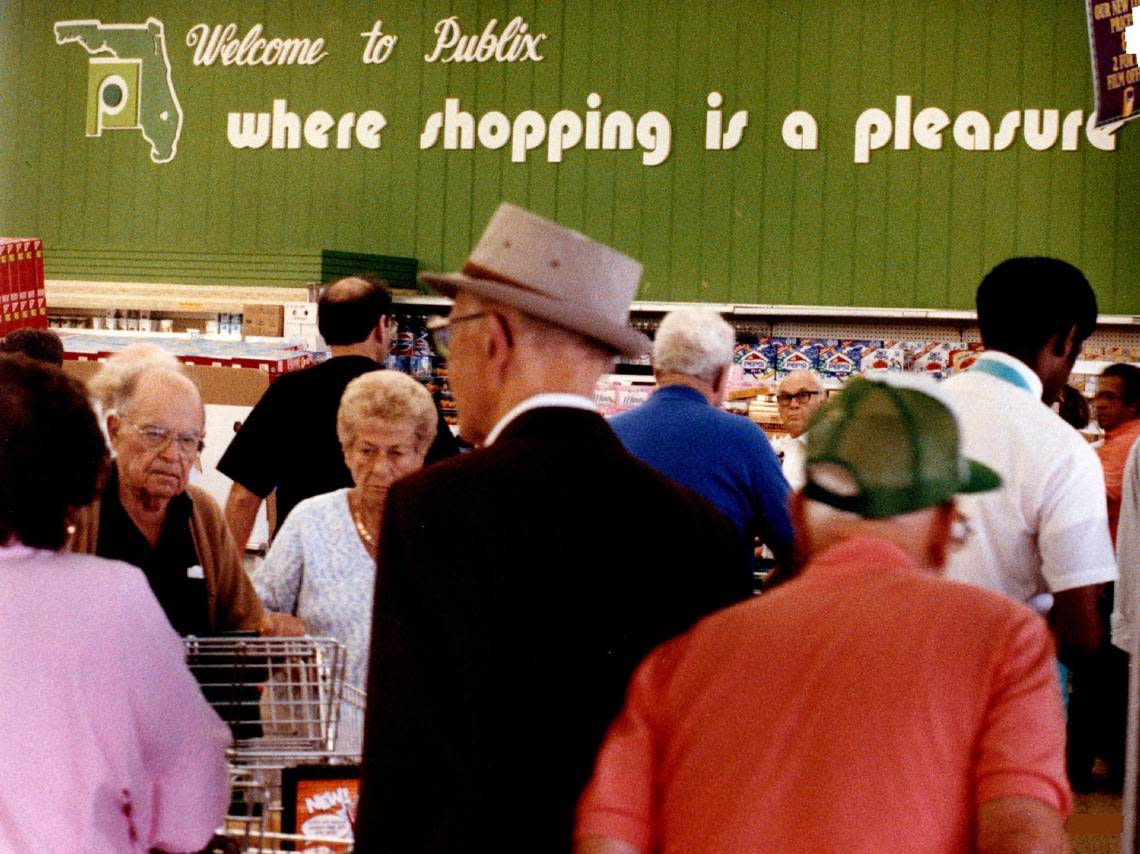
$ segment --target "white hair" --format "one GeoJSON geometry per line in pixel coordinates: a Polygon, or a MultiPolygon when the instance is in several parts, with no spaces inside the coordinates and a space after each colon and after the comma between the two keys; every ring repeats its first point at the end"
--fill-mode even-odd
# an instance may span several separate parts
{"type": "Polygon", "coordinates": [[[818,501],[804,499],[804,520],[816,553],[839,542],[865,536],[886,539],[907,550],[911,550],[925,542],[929,535],[930,527],[937,515],[938,505],[886,518],[866,518],[852,512],[844,511],[818,501]]]}
{"type": "Polygon", "coordinates": [[[426,452],[437,434],[438,417],[431,393],[420,383],[404,373],[393,370],[379,370],[366,373],[348,383],[341,400],[337,415],[337,434],[342,448],[348,449],[362,423],[371,418],[379,418],[394,424],[407,424],[412,429],[417,451],[426,452]]]}
{"type": "Polygon", "coordinates": [[[705,307],[692,306],[672,311],[663,318],[655,336],[653,351],[653,367],[658,374],[677,373],[713,382],[724,368],[731,364],[735,340],[734,330],[717,312],[705,307]]]}
{"type": "Polygon", "coordinates": [[[156,345],[141,343],[129,346],[108,358],[87,382],[88,391],[105,410],[125,409],[126,398],[132,397],[139,378],[142,374],[154,369],[162,369],[187,377],[184,366],[173,354],[156,345]]]}

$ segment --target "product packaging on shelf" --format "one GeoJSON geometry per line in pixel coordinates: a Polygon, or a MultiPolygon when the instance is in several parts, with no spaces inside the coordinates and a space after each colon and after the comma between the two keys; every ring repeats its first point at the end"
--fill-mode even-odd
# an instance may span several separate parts
{"type": "Polygon", "coordinates": [[[35,238],[14,238],[0,237],[0,335],[19,327],[48,328],[48,323],[43,268],[43,251],[42,240],[35,238]]]}
{"type": "Polygon", "coordinates": [[[816,370],[818,366],[818,358],[821,341],[817,339],[805,338],[801,339],[791,338],[771,338],[774,347],[776,380],[782,379],[792,372],[799,370],[816,370]]]}

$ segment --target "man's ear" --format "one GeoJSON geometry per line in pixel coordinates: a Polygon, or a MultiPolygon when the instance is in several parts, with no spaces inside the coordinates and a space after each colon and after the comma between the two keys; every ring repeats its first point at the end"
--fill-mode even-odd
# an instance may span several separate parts
{"type": "Polygon", "coordinates": [[[1067,358],[1072,354],[1072,350],[1076,345],[1077,325],[1075,324],[1068,329],[1067,333],[1057,333],[1051,338],[1053,354],[1058,357],[1067,358]]]}
{"type": "Polygon", "coordinates": [[[120,417],[115,412],[109,412],[106,417],[106,424],[108,436],[111,444],[114,444],[118,439],[122,424],[120,417]]]}
{"type": "Polygon", "coordinates": [[[482,345],[487,367],[499,380],[505,375],[516,353],[515,343],[508,319],[503,313],[496,311],[488,311],[486,321],[487,334],[483,339],[482,345]]]}
{"type": "Polygon", "coordinates": [[[806,522],[805,500],[801,492],[795,491],[788,494],[788,508],[793,530],[793,547],[798,564],[804,562],[810,553],[810,534],[806,522]]]}
{"type": "Polygon", "coordinates": [[[392,315],[385,314],[380,316],[372,332],[372,337],[386,350],[391,342],[389,336],[390,325],[392,320],[392,315]]]}
{"type": "Polygon", "coordinates": [[[952,527],[957,512],[955,503],[952,499],[939,505],[935,509],[935,515],[929,530],[929,538],[927,544],[927,561],[930,568],[940,570],[944,568],[949,557],[950,541],[952,527]]]}
{"type": "Polygon", "coordinates": [[[730,368],[726,365],[719,370],[712,384],[712,390],[714,395],[717,399],[717,404],[723,401],[726,390],[730,368]]]}

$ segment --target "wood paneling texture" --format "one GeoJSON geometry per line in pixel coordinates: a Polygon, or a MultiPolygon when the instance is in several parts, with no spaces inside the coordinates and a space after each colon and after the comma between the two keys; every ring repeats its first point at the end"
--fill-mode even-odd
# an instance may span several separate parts
{"type": "Polygon", "coordinates": [[[1083,4],[1075,0],[720,0],[432,0],[365,5],[346,0],[200,3],[6,0],[0,6],[0,232],[43,236],[48,277],[57,279],[290,284],[314,279],[321,248],[417,257],[423,270],[456,268],[501,198],[519,203],[615,245],[646,263],[641,299],[757,303],[968,308],[984,270],[1011,254],[1055,254],[1079,265],[1096,287],[1104,312],[1140,314],[1140,123],[1120,130],[1115,153],[1094,149],[1081,130],[1079,151],[1031,151],[1021,134],[1005,152],[964,152],[946,128],[942,150],[883,148],[865,166],[853,163],[854,126],[861,111],[875,106],[893,114],[896,95],[912,95],[914,112],[935,105],[951,115],[979,109],[996,129],[1006,111],[1026,109],[1090,110],[1093,98],[1083,4]],[[52,22],[76,16],[128,24],[150,15],[162,19],[184,123],[176,158],[154,165],[138,131],[105,131],[100,138],[84,137],[87,55],[77,44],[55,45],[52,22]],[[509,150],[419,150],[423,122],[452,96],[474,115],[535,109],[548,119],[561,107],[584,115],[589,92],[601,94],[603,115],[620,108],[637,120],[646,110],[661,110],[672,124],[672,153],[661,166],[643,166],[639,146],[630,151],[567,150],[561,163],[547,163],[544,146],[513,164],[509,150]],[[388,119],[380,149],[236,150],[226,140],[227,113],[269,111],[277,97],[302,117],[319,108],[334,115],[378,108],[388,119]],[[190,26],[234,21],[240,35],[260,21],[270,37],[325,37],[329,56],[315,67],[194,67],[185,38],[190,26]],[[436,21],[451,15],[470,33],[521,14],[533,32],[546,32],[543,63],[428,64],[436,21]],[[744,139],[734,151],[704,150],[705,97],[722,92],[725,123],[736,109],[750,111],[744,139]],[[781,141],[783,117],[795,109],[809,110],[819,122],[820,149],[794,152],[781,141]],[[362,64],[363,34],[377,18],[400,40],[386,65],[362,64]]]}

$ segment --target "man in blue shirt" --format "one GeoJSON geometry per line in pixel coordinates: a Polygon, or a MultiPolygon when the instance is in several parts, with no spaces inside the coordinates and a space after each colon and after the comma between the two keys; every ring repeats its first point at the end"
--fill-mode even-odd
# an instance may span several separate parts
{"type": "Polygon", "coordinates": [[[747,419],[721,410],[735,339],[733,328],[711,309],[693,306],[670,312],[661,322],[654,342],[653,361],[658,388],[647,403],[611,419],[609,424],[629,451],[679,484],[692,489],[719,509],[740,532],[743,545],[751,551],[756,536],[771,548],[782,568],[787,566],[793,536],[786,502],[790,489],[764,431],[747,419]]]}

